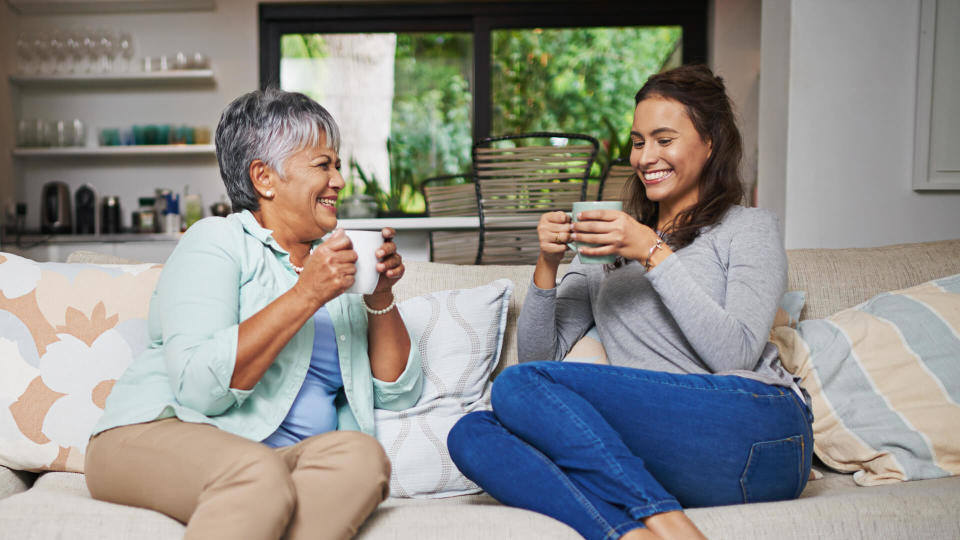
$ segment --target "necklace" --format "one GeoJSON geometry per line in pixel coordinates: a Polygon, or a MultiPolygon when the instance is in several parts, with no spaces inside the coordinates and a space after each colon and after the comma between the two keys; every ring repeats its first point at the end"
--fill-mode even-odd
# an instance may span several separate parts
{"type": "Polygon", "coordinates": [[[302,272],[304,268],[302,266],[298,266],[291,263],[291,265],[294,270],[298,275],[302,272]]]}

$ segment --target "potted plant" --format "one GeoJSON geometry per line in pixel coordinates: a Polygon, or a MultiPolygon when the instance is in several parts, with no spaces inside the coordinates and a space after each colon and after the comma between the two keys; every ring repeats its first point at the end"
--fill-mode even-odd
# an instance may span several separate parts
{"type": "Polygon", "coordinates": [[[392,150],[391,140],[387,139],[387,149],[390,166],[390,187],[388,191],[383,189],[375,174],[366,172],[354,159],[350,159],[350,167],[362,184],[364,195],[373,198],[377,205],[377,217],[388,217],[421,216],[425,215],[425,204],[422,192],[412,170],[406,167],[401,167],[392,150]]]}

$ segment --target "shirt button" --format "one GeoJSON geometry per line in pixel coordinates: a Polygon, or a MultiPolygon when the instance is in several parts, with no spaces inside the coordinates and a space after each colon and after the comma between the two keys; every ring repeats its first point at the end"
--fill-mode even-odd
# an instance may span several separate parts
{"type": "Polygon", "coordinates": [[[346,335],[340,335],[340,341],[346,341],[346,335]]]}

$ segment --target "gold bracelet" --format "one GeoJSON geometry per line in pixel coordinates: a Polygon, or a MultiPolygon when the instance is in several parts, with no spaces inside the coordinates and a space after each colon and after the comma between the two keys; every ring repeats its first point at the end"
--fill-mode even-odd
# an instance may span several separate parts
{"type": "Polygon", "coordinates": [[[652,267],[652,258],[656,250],[661,248],[663,241],[662,237],[658,237],[656,243],[649,249],[648,256],[644,264],[645,270],[649,271],[652,267]]]}
{"type": "Polygon", "coordinates": [[[369,314],[374,315],[381,315],[386,313],[390,311],[395,308],[396,304],[396,298],[394,295],[389,305],[382,309],[374,309],[368,306],[366,302],[364,297],[361,297],[361,300],[365,309],[369,314]]]}

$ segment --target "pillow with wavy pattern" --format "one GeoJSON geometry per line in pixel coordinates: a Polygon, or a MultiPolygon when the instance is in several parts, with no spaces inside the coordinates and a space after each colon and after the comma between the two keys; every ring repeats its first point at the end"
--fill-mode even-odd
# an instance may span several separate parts
{"type": "Polygon", "coordinates": [[[836,470],[854,473],[854,481],[863,486],[960,474],[960,299],[960,274],[901,290],[880,294],[857,306],[843,310],[827,318],[801,321],[795,330],[787,326],[775,327],[771,339],[779,347],[784,367],[799,378],[812,397],[814,450],[823,462],[836,470]]]}
{"type": "Polygon", "coordinates": [[[463,415],[473,411],[490,409],[489,399],[490,377],[499,360],[506,328],[509,302],[514,284],[506,278],[476,288],[440,291],[408,299],[398,305],[412,340],[411,345],[419,348],[424,376],[422,395],[416,405],[404,411],[375,410],[377,436],[392,462],[391,495],[397,497],[439,498],[481,492],[480,488],[460,473],[450,458],[446,445],[448,432],[463,415]]]}
{"type": "Polygon", "coordinates": [[[156,264],[108,265],[61,263],[40,263],[8,253],[0,253],[0,416],[0,464],[16,470],[82,472],[84,452],[91,429],[102,413],[104,403],[115,381],[132,361],[148,345],[147,318],[149,302],[162,267],[156,264]]]}

